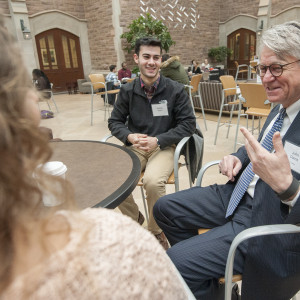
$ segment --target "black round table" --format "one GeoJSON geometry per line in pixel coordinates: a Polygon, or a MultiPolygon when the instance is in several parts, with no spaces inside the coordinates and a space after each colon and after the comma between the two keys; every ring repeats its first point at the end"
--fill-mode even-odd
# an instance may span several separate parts
{"type": "Polygon", "coordinates": [[[137,156],[131,151],[121,146],[109,143],[93,141],[72,140],[70,141],[61,141],[49,142],[53,151],[53,155],[50,160],[53,161],[61,161],[68,167],[66,177],[73,185],[75,193],[75,199],[80,209],[90,207],[97,207],[114,208],[118,206],[121,202],[127,198],[136,186],[139,179],[141,168],[140,162],[137,156]]]}

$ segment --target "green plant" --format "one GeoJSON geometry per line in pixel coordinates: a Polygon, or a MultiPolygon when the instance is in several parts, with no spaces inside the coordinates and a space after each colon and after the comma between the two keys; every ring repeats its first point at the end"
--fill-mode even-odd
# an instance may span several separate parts
{"type": "Polygon", "coordinates": [[[134,66],[132,70],[132,73],[137,75],[139,71],[139,67],[138,66],[134,66]]]}
{"type": "Polygon", "coordinates": [[[161,21],[155,20],[151,17],[148,12],[145,17],[141,16],[133,21],[128,27],[129,31],[123,34],[119,37],[126,39],[128,45],[124,48],[129,53],[134,49],[136,40],[142,37],[147,36],[151,36],[155,37],[160,40],[162,44],[162,48],[168,53],[170,47],[176,43],[172,39],[168,29],[161,21]]]}
{"type": "Polygon", "coordinates": [[[209,49],[208,54],[208,55],[213,61],[221,63],[224,63],[226,58],[232,54],[232,50],[224,46],[222,46],[218,47],[209,49]]]}

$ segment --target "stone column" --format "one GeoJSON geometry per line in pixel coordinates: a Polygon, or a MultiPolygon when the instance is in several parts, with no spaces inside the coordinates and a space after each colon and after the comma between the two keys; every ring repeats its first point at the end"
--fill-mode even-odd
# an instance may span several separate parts
{"type": "Polygon", "coordinates": [[[36,68],[37,64],[34,54],[35,41],[31,33],[31,39],[28,40],[24,39],[20,21],[22,20],[26,28],[31,32],[30,26],[28,15],[28,12],[25,0],[8,0],[10,13],[11,17],[13,31],[12,33],[17,39],[21,49],[25,64],[31,75],[32,69],[36,68]]]}

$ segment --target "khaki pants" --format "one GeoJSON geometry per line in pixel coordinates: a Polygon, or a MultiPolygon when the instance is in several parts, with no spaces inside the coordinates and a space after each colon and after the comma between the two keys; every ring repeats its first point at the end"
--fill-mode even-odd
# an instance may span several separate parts
{"type": "MultiPolygon", "coordinates": [[[[174,158],[175,146],[171,146],[163,149],[162,150],[158,147],[151,152],[147,152],[137,149],[132,146],[126,148],[133,151],[138,156],[141,163],[141,170],[145,171],[143,179],[143,185],[146,192],[147,203],[148,205],[149,219],[148,230],[152,232],[155,235],[161,233],[162,231],[156,223],[153,217],[153,207],[158,199],[166,194],[166,189],[165,185],[174,168],[174,164],[173,160],[174,158]]],[[[136,221],[138,221],[139,209],[133,198],[132,194],[124,200],[119,206],[122,213],[130,217],[136,221]]]]}

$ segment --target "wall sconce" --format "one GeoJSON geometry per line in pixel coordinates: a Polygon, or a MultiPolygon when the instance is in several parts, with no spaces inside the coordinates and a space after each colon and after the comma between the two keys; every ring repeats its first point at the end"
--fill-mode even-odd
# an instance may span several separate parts
{"type": "Polygon", "coordinates": [[[261,36],[263,29],[263,23],[264,23],[262,19],[261,22],[261,23],[259,27],[258,26],[257,35],[260,36],[261,36]]]}
{"type": "Polygon", "coordinates": [[[26,29],[28,28],[24,25],[24,21],[22,18],[20,21],[21,29],[23,34],[23,38],[26,40],[32,39],[31,38],[31,33],[29,29],[26,29]]]}

